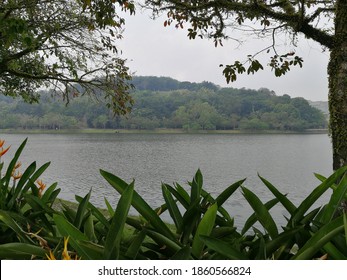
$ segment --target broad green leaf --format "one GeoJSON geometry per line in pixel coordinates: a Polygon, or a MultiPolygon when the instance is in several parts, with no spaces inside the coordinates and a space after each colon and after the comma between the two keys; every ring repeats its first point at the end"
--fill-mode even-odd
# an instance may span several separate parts
{"type": "MultiPolygon", "coordinates": [[[[243,235],[258,221],[258,217],[256,213],[254,212],[246,221],[242,230],[241,234],[243,235]]],[[[280,201],[276,198],[273,199],[265,203],[264,206],[269,210],[279,202],[280,201]]]]}
{"type": "Polygon", "coordinates": [[[208,248],[214,250],[214,251],[228,259],[235,260],[244,260],[249,259],[244,254],[233,247],[230,243],[223,241],[222,240],[207,236],[200,236],[200,237],[204,242],[208,248]]]}
{"type": "Polygon", "coordinates": [[[153,239],[160,247],[160,248],[164,247],[168,250],[169,250],[174,254],[178,252],[181,248],[181,246],[174,240],[170,239],[163,235],[159,232],[153,230],[147,229],[145,231],[147,235],[153,239]]]}
{"type": "Polygon", "coordinates": [[[273,239],[266,243],[266,255],[269,256],[273,254],[280,248],[283,246],[290,247],[290,248],[294,245],[295,241],[295,235],[305,228],[303,227],[305,226],[301,226],[296,228],[287,230],[281,233],[273,239]]]}
{"type": "Polygon", "coordinates": [[[78,206],[77,211],[74,222],[72,223],[76,226],[75,227],[79,229],[81,227],[84,216],[87,209],[87,207],[91,194],[91,189],[88,194],[79,202],[78,206]]]}
{"type": "MultiPolygon", "coordinates": [[[[94,206],[94,205],[89,202],[88,203],[88,209],[90,209],[93,214],[98,220],[98,221],[102,223],[102,224],[107,231],[110,225],[106,218],[105,217],[99,209],[94,206]]],[[[76,200],[80,203],[83,199],[82,197],[78,196],[76,196],[76,200]]]]}
{"type": "Polygon", "coordinates": [[[290,224],[294,221],[300,221],[304,215],[319,198],[324,194],[326,190],[330,188],[337,180],[339,178],[347,171],[347,166],[341,168],[336,171],[329,177],[311,192],[297,208],[297,209],[293,215],[290,220],[290,224]]]}
{"type": "Polygon", "coordinates": [[[203,182],[203,177],[201,172],[199,168],[195,175],[191,184],[191,202],[195,202],[196,200],[200,200],[201,193],[203,182]]]}
{"type": "Polygon", "coordinates": [[[18,236],[21,241],[21,242],[26,243],[33,244],[34,242],[30,239],[26,233],[17,223],[11,216],[10,213],[2,210],[0,210],[0,219],[5,225],[13,230],[18,236]]]}
{"type": "Polygon", "coordinates": [[[305,260],[312,259],[315,254],[324,247],[324,245],[331,241],[336,235],[344,231],[343,217],[340,216],[322,227],[316,232],[312,234],[312,236],[305,244],[297,253],[293,258],[299,260],[305,260]]]}
{"type": "Polygon", "coordinates": [[[61,235],[65,237],[70,237],[69,242],[71,245],[76,251],[78,255],[79,256],[83,259],[87,260],[91,260],[95,259],[99,256],[96,252],[85,247],[80,245],[80,241],[88,241],[88,237],[78,229],[64,217],[60,215],[54,213],[53,218],[55,223],[61,235]]]}
{"type": "Polygon", "coordinates": [[[177,229],[181,228],[181,227],[183,220],[181,212],[179,210],[177,205],[172,196],[172,195],[165,184],[162,184],[162,190],[163,196],[170,214],[170,215],[173,220],[175,224],[177,229]]]}
{"type": "Polygon", "coordinates": [[[334,217],[334,215],[338,209],[342,201],[346,195],[347,189],[347,175],[344,175],[342,179],[339,183],[336,189],[334,190],[332,195],[331,195],[329,203],[326,205],[322,218],[322,223],[326,224],[327,223],[334,217]]]}
{"type": "Polygon", "coordinates": [[[105,242],[104,257],[106,259],[119,259],[120,251],[119,253],[124,228],[133,197],[134,189],[134,183],[128,185],[122,194],[117,205],[115,213],[112,218],[111,225],[107,234],[105,242]]]}
{"type": "MultiPolygon", "coordinates": [[[[157,214],[143,199],[135,190],[133,196],[132,205],[144,218],[148,220],[155,229],[163,234],[169,238],[174,239],[174,235],[164,222],[159,218],[157,214]]],[[[128,185],[128,184],[116,176],[112,174],[102,170],[100,170],[101,175],[107,180],[111,186],[121,194],[122,194],[128,185]]]]}
{"type": "Polygon", "coordinates": [[[105,203],[110,216],[112,216],[110,217],[114,216],[114,210],[110,203],[109,202],[106,197],[104,197],[104,201],[105,203]]]}
{"type": "Polygon", "coordinates": [[[276,224],[273,219],[268,210],[266,207],[255,194],[246,188],[245,187],[241,187],[245,198],[253,209],[256,215],[258,220],[270,235],[273,240],[278,234],[278,230],[276,224]]]}
{"type": "Polygon", "coordinates": [[[95,242],[97,239],[95,233],[94,225],[94,221],[93,217],[91,213],[89,213],[85,221],[84,226],[84,233],[88,238],[91,241],[95,242]]]}
{"type": "Polygon", "coordinates": [[[190,204],[190,198],[188,194],[182,187],[177,184],[175,184],[176,188],[177,189],[175,189],[169,185],[165,184],[166,187],[170,192],[181,204],[185,209],[188,209],[190,204]]]}
{"type": "Polygon", "coordinates": [[[46,258],[47,251],[40,247],[36,245],[21,243],[8,243],[6,244],[1,244],[0,247],[0,259],[4,260],[5,259],[29,260],[36,257],[42,258],[46,258]]]}
{"type": "Polygon", "coordinates": [[[138,254],[143,243],[146,237],[146,234],[144,230],[142,230],[136,234],[131,241],[131,242],[125,254],[125,256],[129,258],[130,259],[136,259],[137,254],[138,254]]]}
{"type": "Polygon", "coordinates": [[[203,240],[200,237],[201,235],[208,236],[210,235],[212,230],[215,225],[216,215],[217,215],[218,205],[216,204],[212,204],[214,205],[210,206],[202,218],[198,226],[193,239],[192,246],[192,253],[196,258],[200,258],[205,244],[203,240]]]}
{"type": "Polygon", "coordinates": [[[233,184],[224,190],[216,199],[216,201],[219,207],[221,207],[227,199],[229,199],[232,194],[244,183],[246,179],[243,179],[233,184]]]}
{"type": "Polygon", "coordinates": [[[258,173],[258,176],[262,181],[265,185],[273,194],[279,201],[289,213],[291,215],[293,214],[296,209],[296,206],[284,195],[274,186],[268,181],[265,178],[261,177],[258,173]]]}
{"type": "Polygon", "coordinates": [[[190,246],[186,246],[176,252],[170,259],[173,260],[191,260],[193,259],[191,255],[191,250],[190,246]]]}

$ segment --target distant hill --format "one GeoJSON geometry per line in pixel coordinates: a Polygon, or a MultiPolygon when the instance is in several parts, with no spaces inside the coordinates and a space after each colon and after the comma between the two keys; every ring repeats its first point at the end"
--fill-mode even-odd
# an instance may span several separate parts
{"type": "Polygon", "coordinates": [[[49,92],[43,93],[40,104],[29,104],[7,97],[0,96],[0,129],[64,129],[87,128],[132,129],[151,129],[162,128],[190,130],[264,130],[301,131],[307,129],[322,129],[327,127],[326,118],[322,112],[310,105],[308,101],[300,97],[292,98],[288,95],[277,96],[275,92],[265,88],[257,90],[243,88],[239,89],[229,87],[224,89],[210,82],[195,83],[178,81],[167,77],[134,77],[133,81],[135,88],[131,94],[135,102],[131,113],[124,117],[115,117],[100,100],[96,102],[86,96],[71,99],[68,107],[61,101],[52,99],[49,92]]]}
{"type": "Polygon", "coordinates": [[[181,90],[183,89],[193,91],[199,90],[203,88],[213,90],[218,90],[220,87],[210,82],[205,81],[201,83],[196,83],[185,81],[181,82],[172,78],[168,77],[144,76],[134,76],[131,83],[135,86],[135,90],[162,91],[168,91],[181,90]]]}

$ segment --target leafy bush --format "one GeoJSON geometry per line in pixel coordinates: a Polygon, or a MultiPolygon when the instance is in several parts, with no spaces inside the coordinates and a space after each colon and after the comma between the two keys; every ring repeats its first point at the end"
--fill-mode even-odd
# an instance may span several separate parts
{"type": "MultiPolygon", "coordinates": [[[[3,177],[1,171],[5,164],[0,161],[0,259],[7,259],[127,259],[289,259],[314,259],[318,258],[339,259],[347,259],[347,217],[340,208],[341,203],[346,197],[347,186],[346,167],[341,168],[327,178],[316,174],[321,183],[302,202],[299,206],[295,206],[291,201],[266,179],[258,176],[273,195],[273,199],[264,203],[249,189],[243,185],[245,180],[241,180],[231,185],[215,198],[203,189],[203,177],[199,169],[189,184],[189,192],[176,182],[173,186],[162,183],[162,193],[165,203],[157,209],[152,209],[147,203],[134,189],[134,181],[129,184],[111,173],[101,170],[101,174],[105,179],[121,196],[115,210],[105,198],[107,212],[99,209],[89,202],[91,191],[84,197],[76,196],[76,208],[62,202],[62,208],[57,210],[55,206],[58,193],[57,184],[53,184],[43,192],[44,184],[38,179],[48,166],[49,162],[37,169],[34,162],[19,176],[17,161],[26,143],[26,139],[16,152],[3,177]],[[233,217],[223,208],[224,204],[239,189],[254,211],[240,230],[235,226],[233,217]],[[285,225],[280,227],[271,215],[269,210],[278,203],[288,212],[285,225]],[[333,190],[329,202],[323,206],[312,209],[316,201],[329,189],[333,190]],[[173,224],[169,225],[161,217],[163,212],[168,212],[173,224]],[[131,206],[139,213],[139,217],[133,217],[128,214],[131,206]]],[[[1,143],[0,152],[4,153],[3,142],[1,143]]]]}

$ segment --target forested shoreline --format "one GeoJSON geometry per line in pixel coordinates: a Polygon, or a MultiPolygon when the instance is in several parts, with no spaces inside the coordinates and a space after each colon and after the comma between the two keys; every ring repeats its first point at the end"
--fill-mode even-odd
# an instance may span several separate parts
{"type": "Polygon", "coordinates": [[[308,129],[327,129],[327,122],[323,112],[311,106],[308,101],[303,98],[292,98],[288,95],[277,96],[275,92],[265,88],[257,90],[248,89],[222,88],[208,82],[199,83],[181,82],[167,77],[134,77],[132,81],[135,87],[131,95],[135,102],[131,113],[126,116],[115,116],[107,107],[101,98],[93,99],[87,96],[75,98],[72,97],[68,105],[57,97],[52,97],[51,92],[41,92],[41,99],[39,104],[29,104],[4,96],[0,96],[0,129],[40,129],[44,130],[98,128],[107,129],[132,129],[136,130],[167,129],[182,129],[187,131],[198,130],[263,130],[300,131],[308,129]]]}

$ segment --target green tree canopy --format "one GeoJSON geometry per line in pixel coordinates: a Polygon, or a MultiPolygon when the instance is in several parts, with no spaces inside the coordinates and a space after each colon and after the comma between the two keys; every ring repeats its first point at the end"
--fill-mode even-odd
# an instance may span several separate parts
{"type": "Polygon", "coordinates": [[[53,89],[64,97],[67,103],[71,97],[80,94],[93,94],[100,96],[101,91],[107,100],[108,105],[113,108],[115,113],[123,114],[129,111],[132,101],[128,94],[130,75],[124,59],[119,57],[116,42],[122,37],[121,33],[124,20],[116,13],[117,9],[134,12],[134,5],[128,1],[97,0],[4,0],[0,2],[0,93],[16,97],[20,97],[29,102],[37,102],[39,98],[38,89],[44,87],[53,89]]]}

